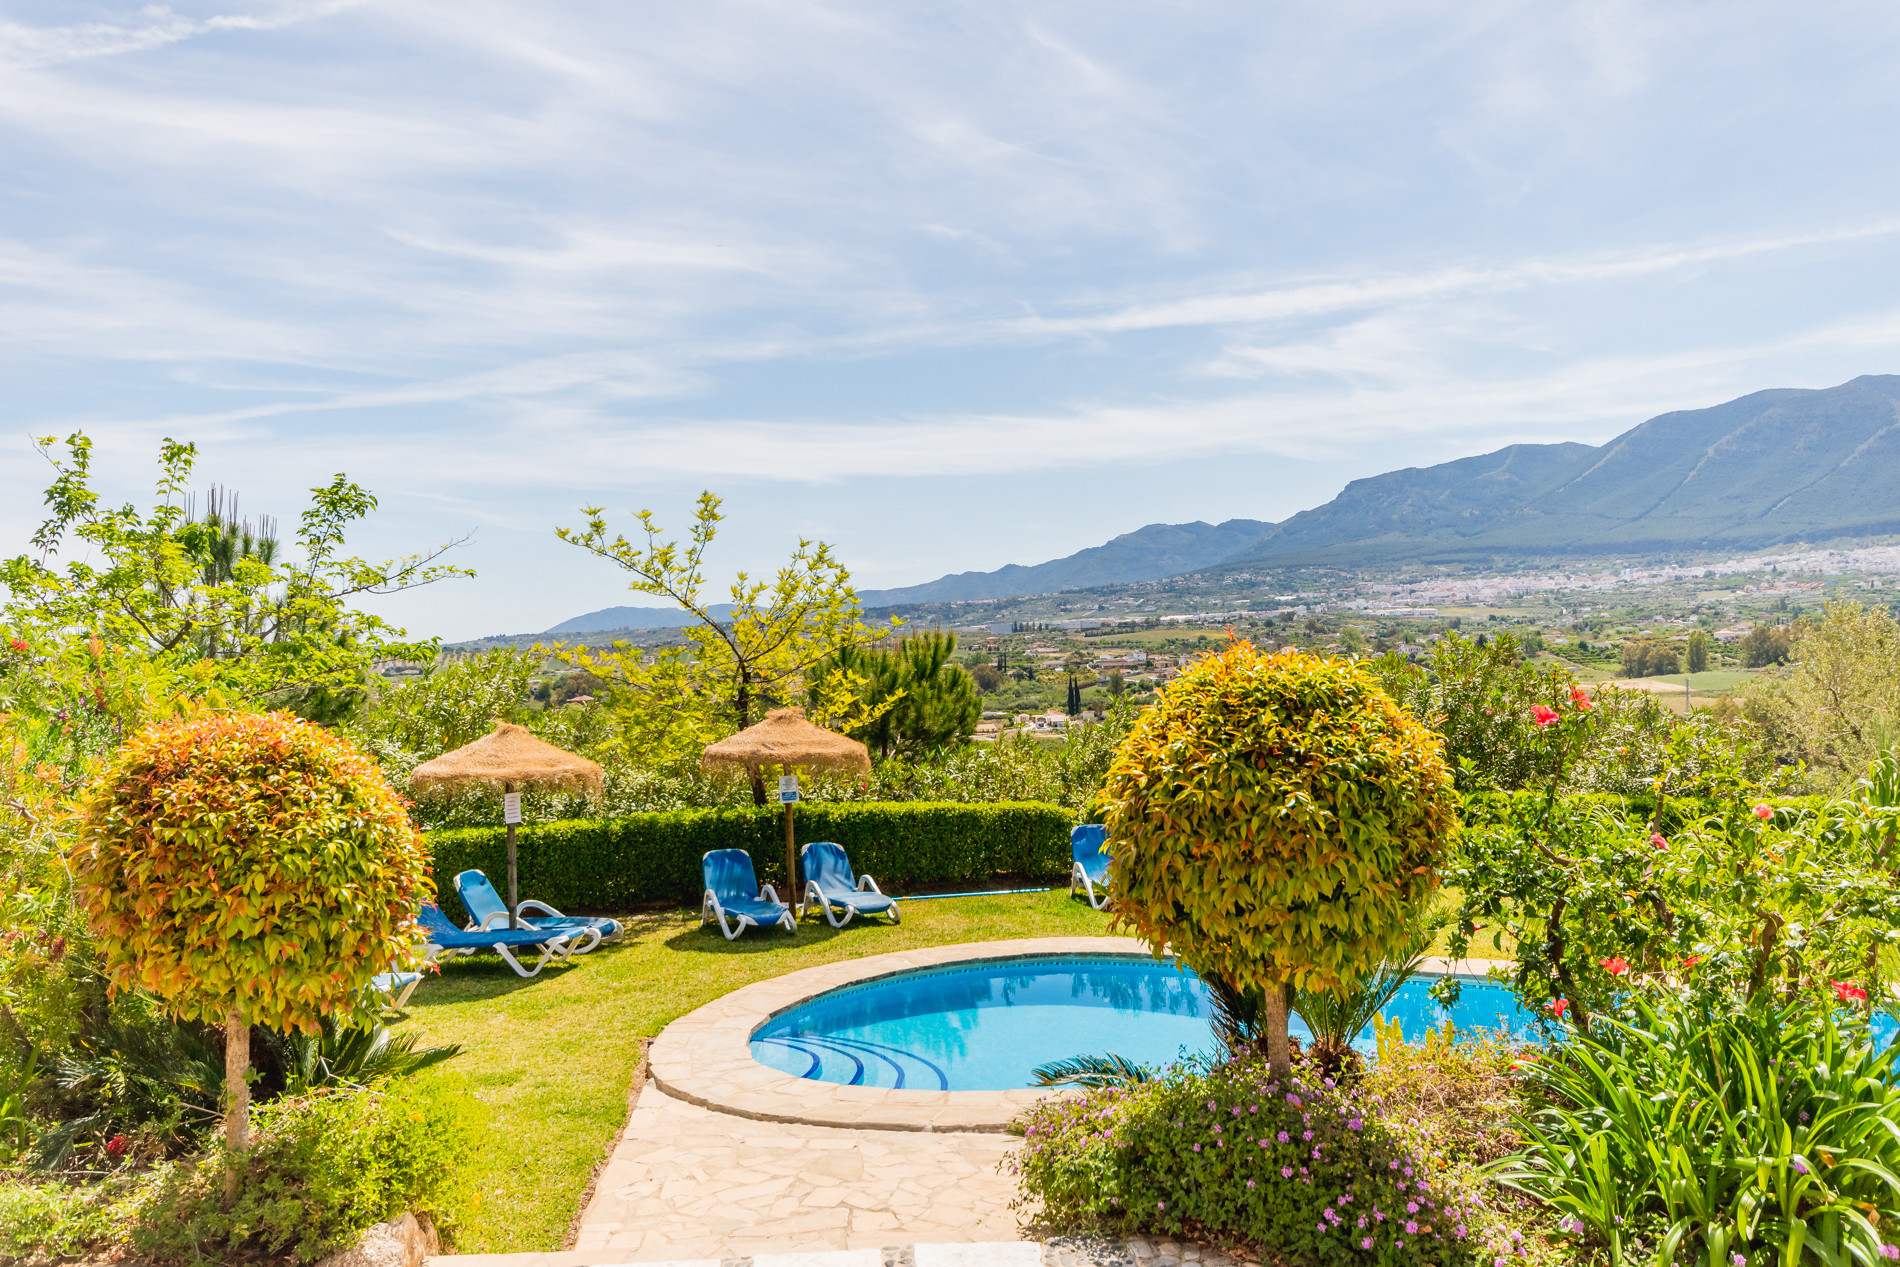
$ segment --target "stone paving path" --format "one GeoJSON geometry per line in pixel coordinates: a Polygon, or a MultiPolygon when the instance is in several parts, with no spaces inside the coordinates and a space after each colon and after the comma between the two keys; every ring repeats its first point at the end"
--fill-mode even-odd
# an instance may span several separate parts
{"type": "Polygon", "coordinates": [[[754,1121],[685,1103],[649,1084],[642,1090],[621,1141],[599,1175],[593,1199],[583,1214],[573,1252],[610,1251],[617,1262],[715,1259],[799,1250],[874,1249],[900,1243],[1022,1240],[1010,1206],[1017,1182],[998,1165],[1017,1141],[1008,1135],[847,1129],[754,1121]]]}

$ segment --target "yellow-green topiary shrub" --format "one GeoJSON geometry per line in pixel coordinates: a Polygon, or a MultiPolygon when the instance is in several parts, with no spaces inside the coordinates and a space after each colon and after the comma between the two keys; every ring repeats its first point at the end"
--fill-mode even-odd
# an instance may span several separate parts
{"type": "Polygon", "coordinates": [[[1371,675],[1350,662],[1294,653],[1265,656],[1238,639],[1221,654],[1197,662],[1164,690],[1116,753],[1104,791],[1119,926],[1172,951],[1189,966],[1263,999],[1270,1058],[1277,1068],[1287,1065],[1287,996],[1291,989],[1346,990],[1406,946],[1415,909],[1437,883],[1436,867],[1455,832],[1457,801],[1440,738],[1394,704],[1371,675]]]}
{"type": "Polygon", "coordinates": [[[223,1023],[227,1042],[227,1141],[235,1153],[245,1151],[249,1025],[313,1031],[324,1016],[353,1009],[374,975],[407,958],[421,940],[415,909],[432,895],[424,841],[373,760],[330,732],[286,714],[203,713],[192,719],[146,726],[116,753],[83,801],[81,843],[72,856],[75,878],[112,990],[148,990],[179,1017],[223,1023]]]}

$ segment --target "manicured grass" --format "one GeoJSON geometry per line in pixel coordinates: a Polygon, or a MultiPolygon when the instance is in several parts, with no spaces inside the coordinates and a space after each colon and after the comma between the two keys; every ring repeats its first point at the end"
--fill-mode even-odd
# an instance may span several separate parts
{"type": "Polygon", "coordinates": [[[625,1120],[641,1044],[676,1017],[745,984],[823,963],[918,947],[1005,938],[1102,935],[1109,917],[1068,896],[1066,887],[1042,894],[906,902],[901,926],[859,920],[836,931],[812,915],[794,937],[780,930],[751,930],[731,944],[687,910],[634,916],[625,939],[523,981],[492,955],[454,961],[419,987],[399,1028],[435,1043],[462,1043],[463,1055],[422,1075],[464,1089],[485,1107],[489,1125],[474,1177],[480,1200],[455,1233],[461,1253],[558,1250],[596,1162],[625,1120]]]}

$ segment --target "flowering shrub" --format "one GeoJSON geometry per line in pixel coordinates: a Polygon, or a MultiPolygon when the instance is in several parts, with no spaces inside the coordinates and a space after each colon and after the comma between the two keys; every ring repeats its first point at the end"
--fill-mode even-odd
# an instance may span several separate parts
{"type": "Polygon", "coordinates": [[[1300,1065],[1286,1078],[1274,1078],[1264,1060],[1245,1059],[1204,1067],[1182,1067],[1148,1083],[1044,1101],[1021,1119],[1025,1142],[1014,1164],[1047,1223],[1062,1230],[1107,1224],[1126,1232],[1191,1233],[1267,1245],[1286,1264],[1466,1263],[1488,1243],[1507,1253],[1512,1243],[1483,1205],[1469,1173],[1407,1146],[1379,1117],[1377,1103],[1300,1065]]]}
{"type": "Polygon", "coordinates": [[[1606,808],[1555,795],[1562,768],[1591,735],[1589,714],[1579,708],[1548,728],[1550,790],[1544,798],[1514,797],[1498,820],[1469,829],[1446,879],[1464,895],[1449,952],[1514,956],[1516,989],[1524,1006],[1549,1020],[1570,1019],[1587,1030],[1593,1016],[1642,982],[1686,985],[1711,999],[1753,996],[1766,989],[1821,990],[1838,980],[1864,990],[1900,920],[1900,894],[1891,881],[1900,850],[1900,768],[1884,757],[1856,795],[1812,810],[1778,809],[1757,798],[1762,789],[1737,765],[1715,781],[1726,791],[1718,811],[1674,827],[1663,827],[1664,805],[1644,826],[1606,808]]]}

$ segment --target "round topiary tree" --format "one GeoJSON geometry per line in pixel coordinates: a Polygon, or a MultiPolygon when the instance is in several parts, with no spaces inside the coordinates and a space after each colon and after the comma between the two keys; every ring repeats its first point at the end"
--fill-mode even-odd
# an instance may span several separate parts
{"type": "Polygon", "coordinates": [[[1286,1013],[1293,988],[1346,991],[1407,945],[1415,908],[1437,883],[1436,865],[1456,829],[1456,799],[1440,738],[1394,704],[1369,672],[1349,662],[1288,652],[1267,657],[1237,639],[1224,650],[1187,668],[1140,718],[1115,755],[1104,790],[1118,925],[1149,940],[1158,955],[1169,947],[1187,965],[1261,1000],[1271,1065],[1282,1072],[1290,1063],[1286,1013]]]}
{"type": "Polygon", "coordinates": [[[355,1007],[374,974],[387,970],[421,941],[416,906],[432,894],[424,841],[374,762],[343,739],[288,714],[204,713],[188,720],[151,725],[136,733],[112,758],[83,800],[81,841],[72,856],[76,885],[102,952],[111,990],[143,989],[157,996],[179,1017],[224,1024],[226,1039],[226,1140],[234,1157],[248,1149],[249,1025],[313,1031],[323,1017],[355,1007]]]}

